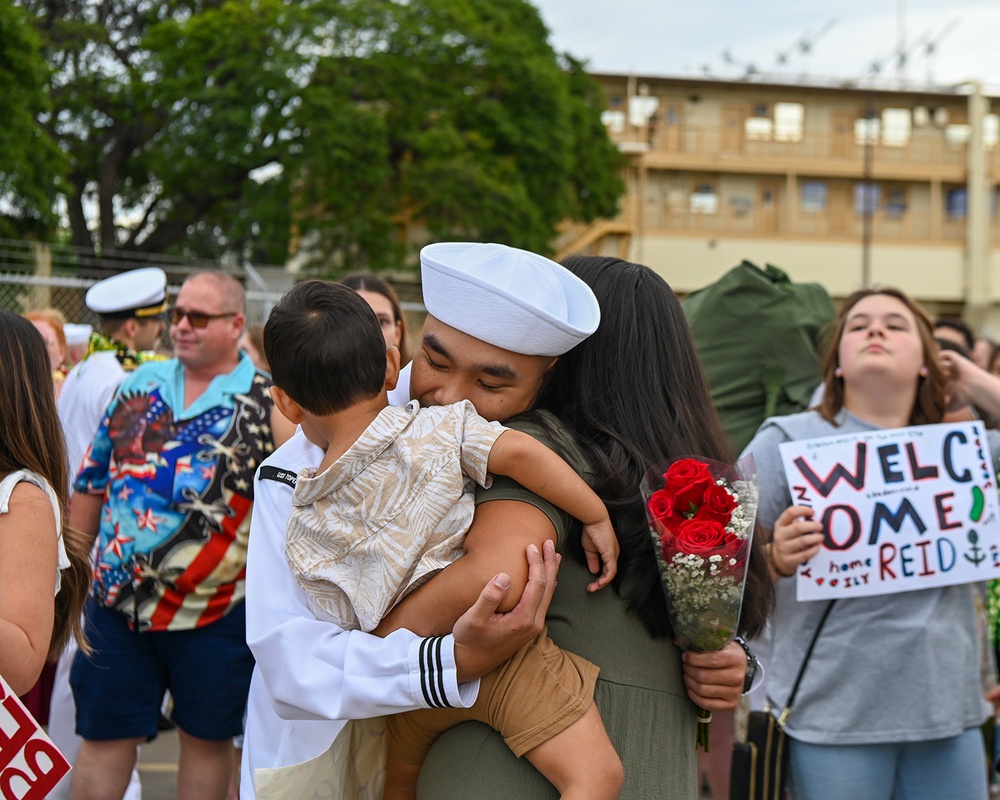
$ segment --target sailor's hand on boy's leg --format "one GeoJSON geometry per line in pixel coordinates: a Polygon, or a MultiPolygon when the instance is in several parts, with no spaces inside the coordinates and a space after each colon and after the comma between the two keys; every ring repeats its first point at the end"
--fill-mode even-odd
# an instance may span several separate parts
{"type": "Polygon", "coordinates": [[[605,516],[604,520],[583,526],[582,542],[586,557],[588,568],[592,574],[600,574],[598,579],[588,585],[588,591],[594,592],[610,584],[617,572],[617,561],[620,550],[619,544],[609,517],[605,516]]]}
{"type": "Polygon", "coordinates": [[[505,661],[523,645],[537,637],[544,630],[546,614],[556,586],[556,578],[561,556],[557,554],[552,541],[545,541],[541,554],[534,544],[527,548],[528,580],[519,602],[510,612],[498,613],[497,608],[506,597],[510,584],[510,577],[502,573],[494,577],[482,591],[476,602],[456,623],[454,628],[456,669],[459,682],[464,682],[483,676],[505,661]]]}

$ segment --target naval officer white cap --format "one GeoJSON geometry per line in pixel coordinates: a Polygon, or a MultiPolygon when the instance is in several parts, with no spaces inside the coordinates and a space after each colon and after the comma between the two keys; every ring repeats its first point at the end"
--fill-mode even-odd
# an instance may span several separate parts
{"type": "Polygon", "coordinates": [[[88,290],[85,300],[87,307],[104,317],[117,318],[145,318],[161,314],[166,311],[166,287],[167,279],[163,270],[155,267],[149,267],[130,270],[100,281],[88,290]]]}
{"type": "Polygon", "coordinates": [[[93,331],[93,327],[88,324],[66,323],[64,329],[66,340],[68,346],[77,346],[87,344],[93,331]]]}
{"type": "Polygon", "coordinates": [[[512,352],[527,355],[559,356],[595,332],[600,320],[599,304],[589,286],[556,262],[528,251],[493,243],[436,243],[424,247],[420,253],[423,297],[428,313],[445,324],[482,341],[512,352]]]}

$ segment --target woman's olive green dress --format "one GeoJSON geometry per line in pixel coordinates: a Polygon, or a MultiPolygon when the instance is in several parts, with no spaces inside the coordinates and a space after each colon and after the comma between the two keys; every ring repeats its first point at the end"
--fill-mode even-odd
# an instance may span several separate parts
{"type": "MultiPolygon", "coordinates": [[[[586,568],[568,556],[564,538],[580,533],[567,516],[510,480],[497,478],[490,489],[477,492],[477,504],[496,499],[525,501],[543,510],[555,524],[564,558],[559,573],[559,583],[547,618],[549,634],[558,645],[583,656],[601,667],[595,698],[609,736],[624,764],[623,800],[694,800],[697,796],[694,706],[685,693],[679,651],[670,641],[653,639],[610,587],[592,594],[585,590],[592,578],[586,568]]],[[[515,758],[497,733],[481,723],[465,723],[444,733],[433,747],[421,771],[418,792],[420,800],[495,800],[557,798],[559,793],[523,758],[515,758]]],[[[554,438],[578,472],[589,480],[587,460],[555,418],[545,415],[558,433],[554,438]]],[[[534,424],[514,422],[508,426],[521,429],[556,449],[551,433],[534,424]]]]}

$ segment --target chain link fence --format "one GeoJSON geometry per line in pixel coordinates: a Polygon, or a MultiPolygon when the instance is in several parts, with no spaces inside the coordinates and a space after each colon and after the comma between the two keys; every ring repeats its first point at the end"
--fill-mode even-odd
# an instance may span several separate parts
{"type": "MultiPolygon", "coordinates": [[[[231,274],[244,285],[247,299],[246,326],[264,325],[272,308],[293,283],[308,276],[291,272],[280,266],[229,266],[202,259],[173,259],[163,256],[130,253],[112,254],[98,258],[84,250],[67,246],[0,239],[0,306],[19,313],[53,307],[63,314],[67,322],[97,326],[97,315],[86,307],[85,294],[97,281],[136,267],[158,266],[166,272],[168,302],[174,301],[184,280],[195,272],[208,269],[221,269],[231,274]]],[[[422,326],[426,311],[422,301],[419,282],[412,277],[390,281],[399,294],[411,347],[422,326]]]]}
{"type": "Polygon", "coordinates": [[[222,269],[241,281],[247,290],[247,325],[263,324],[273,306],[294,281],[295,276],[276,266],[228,268],[207,260],[181,260],[132,253],[96,258],[76,248],[0,239],[0,306],[19,313],[45,308],[56,308],[70,322],[95,325],[98,317],[86,307],[85,296],[88,289],[100,280],[129,269],[141,266],[157,266],[164,270],[168,278],[168,302],[175,298],[183,281],[191,274],[206,269],[222,269]]]}

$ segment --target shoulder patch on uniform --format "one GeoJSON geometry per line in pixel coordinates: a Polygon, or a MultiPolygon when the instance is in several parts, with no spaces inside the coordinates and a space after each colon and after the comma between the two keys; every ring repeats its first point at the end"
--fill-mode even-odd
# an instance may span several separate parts
{"type": "Polygon", "coordinates": [[[297,480],[297,474],[288,470],[268,465],[262,465],[257,472],[260,480],[270,480],[284,483],[293,488],[295,488],[297,480]]]}

